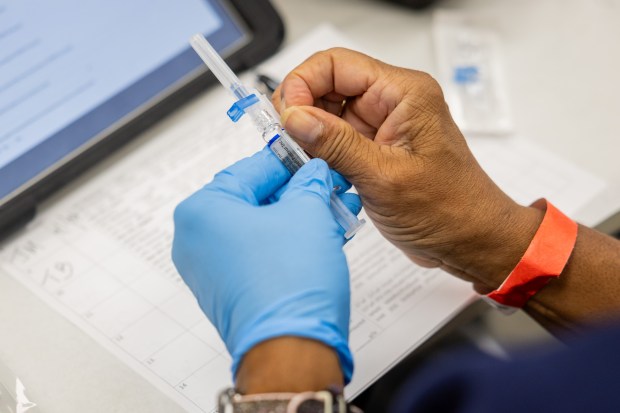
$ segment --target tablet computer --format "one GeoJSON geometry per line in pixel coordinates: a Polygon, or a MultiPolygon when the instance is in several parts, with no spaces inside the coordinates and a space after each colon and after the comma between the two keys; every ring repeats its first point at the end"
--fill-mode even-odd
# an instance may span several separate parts
{"type": "Polygon", "coordinates": [[[32,0],[0,0],[0,238],[32,217],[38,203],[65,183],[211,84],[215,79],[190,47],[187,39],[194,33],[202,32],[235,71],[251,67],[275,51],[283,39],[284,29],[281,19],[268,0],[130,0],[94,0],[90,1],[62,0],[47,2],[32,0]]]}

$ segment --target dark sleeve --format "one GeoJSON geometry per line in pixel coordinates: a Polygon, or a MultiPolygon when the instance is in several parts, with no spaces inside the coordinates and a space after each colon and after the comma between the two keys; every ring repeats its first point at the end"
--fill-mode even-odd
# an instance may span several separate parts
{"type": "Polygon", "coordinates": [[[388,411],[398,413],[410,412],[421,413],[496,413],[607,412],[620,412],[620,327],[614,327],[587,334],[577,341],[569,343],[567,347],[550,351],[533,350],[525,351],[512,359],[503,361],[480,354],[464,353],[445,356],[431,365],[427,365],[405,382],[388,411]]]}

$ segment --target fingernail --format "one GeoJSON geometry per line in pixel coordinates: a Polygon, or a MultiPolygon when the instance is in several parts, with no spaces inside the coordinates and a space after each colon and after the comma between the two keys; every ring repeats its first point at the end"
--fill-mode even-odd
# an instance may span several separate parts
{"type": "Polygon", "coordinates": [[[310,114],[302,108],[293,106],[294,107],[287,108],[282,114],[281,120],[284,128],[299,141],[307,143],[314,143],[320,135],[322,133],[323,125],[320,120],[310,114]]]}

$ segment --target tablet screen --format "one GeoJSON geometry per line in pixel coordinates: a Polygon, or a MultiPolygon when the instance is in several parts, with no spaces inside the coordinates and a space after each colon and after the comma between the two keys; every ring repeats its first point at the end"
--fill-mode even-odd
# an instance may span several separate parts
{"type": "Polygon", "coordinates": [[[229,8],[217,0],[88,0],[67,0],[43,1],[37,0],[0,0],[0,200],[45,170],[92,142],[96,137],[154,99],[200,67],[201,62],[187,44],[192,33],[202,32],[222,54],[226,54],[246,43],[248,34],[229,8]]]}

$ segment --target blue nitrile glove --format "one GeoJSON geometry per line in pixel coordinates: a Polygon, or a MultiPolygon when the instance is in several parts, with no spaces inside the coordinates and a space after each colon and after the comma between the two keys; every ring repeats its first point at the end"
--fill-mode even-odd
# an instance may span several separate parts
{"type": "MultiPolygon", "coordinates": [[[[216,175],[213,181],[181,203],[174,212],[175,230],[172,255],[177,269],[196,297],[202,309],[217,329],[233,359],[233,378],[244,354],[260,342],[277,336],[300,336],[320,341],[336,349],[346,382],[350,381],[353,368],[352,356],[348,346],[350,306],[349,272],[342,248],[345,242],[343,231],[335,220],[328,206],[332,184],[332,176],[325,162],[316,158],[306,164],[291,178],[287,170],[268,148],[240,161],[216,175]]],[[[355,214],[362,208],[356,194],[341,194],[343,200],[355,214]]],[[[345,180],[336,174],[337,185],[342,186],[341,192],[349,188],[345,180]]]]}

